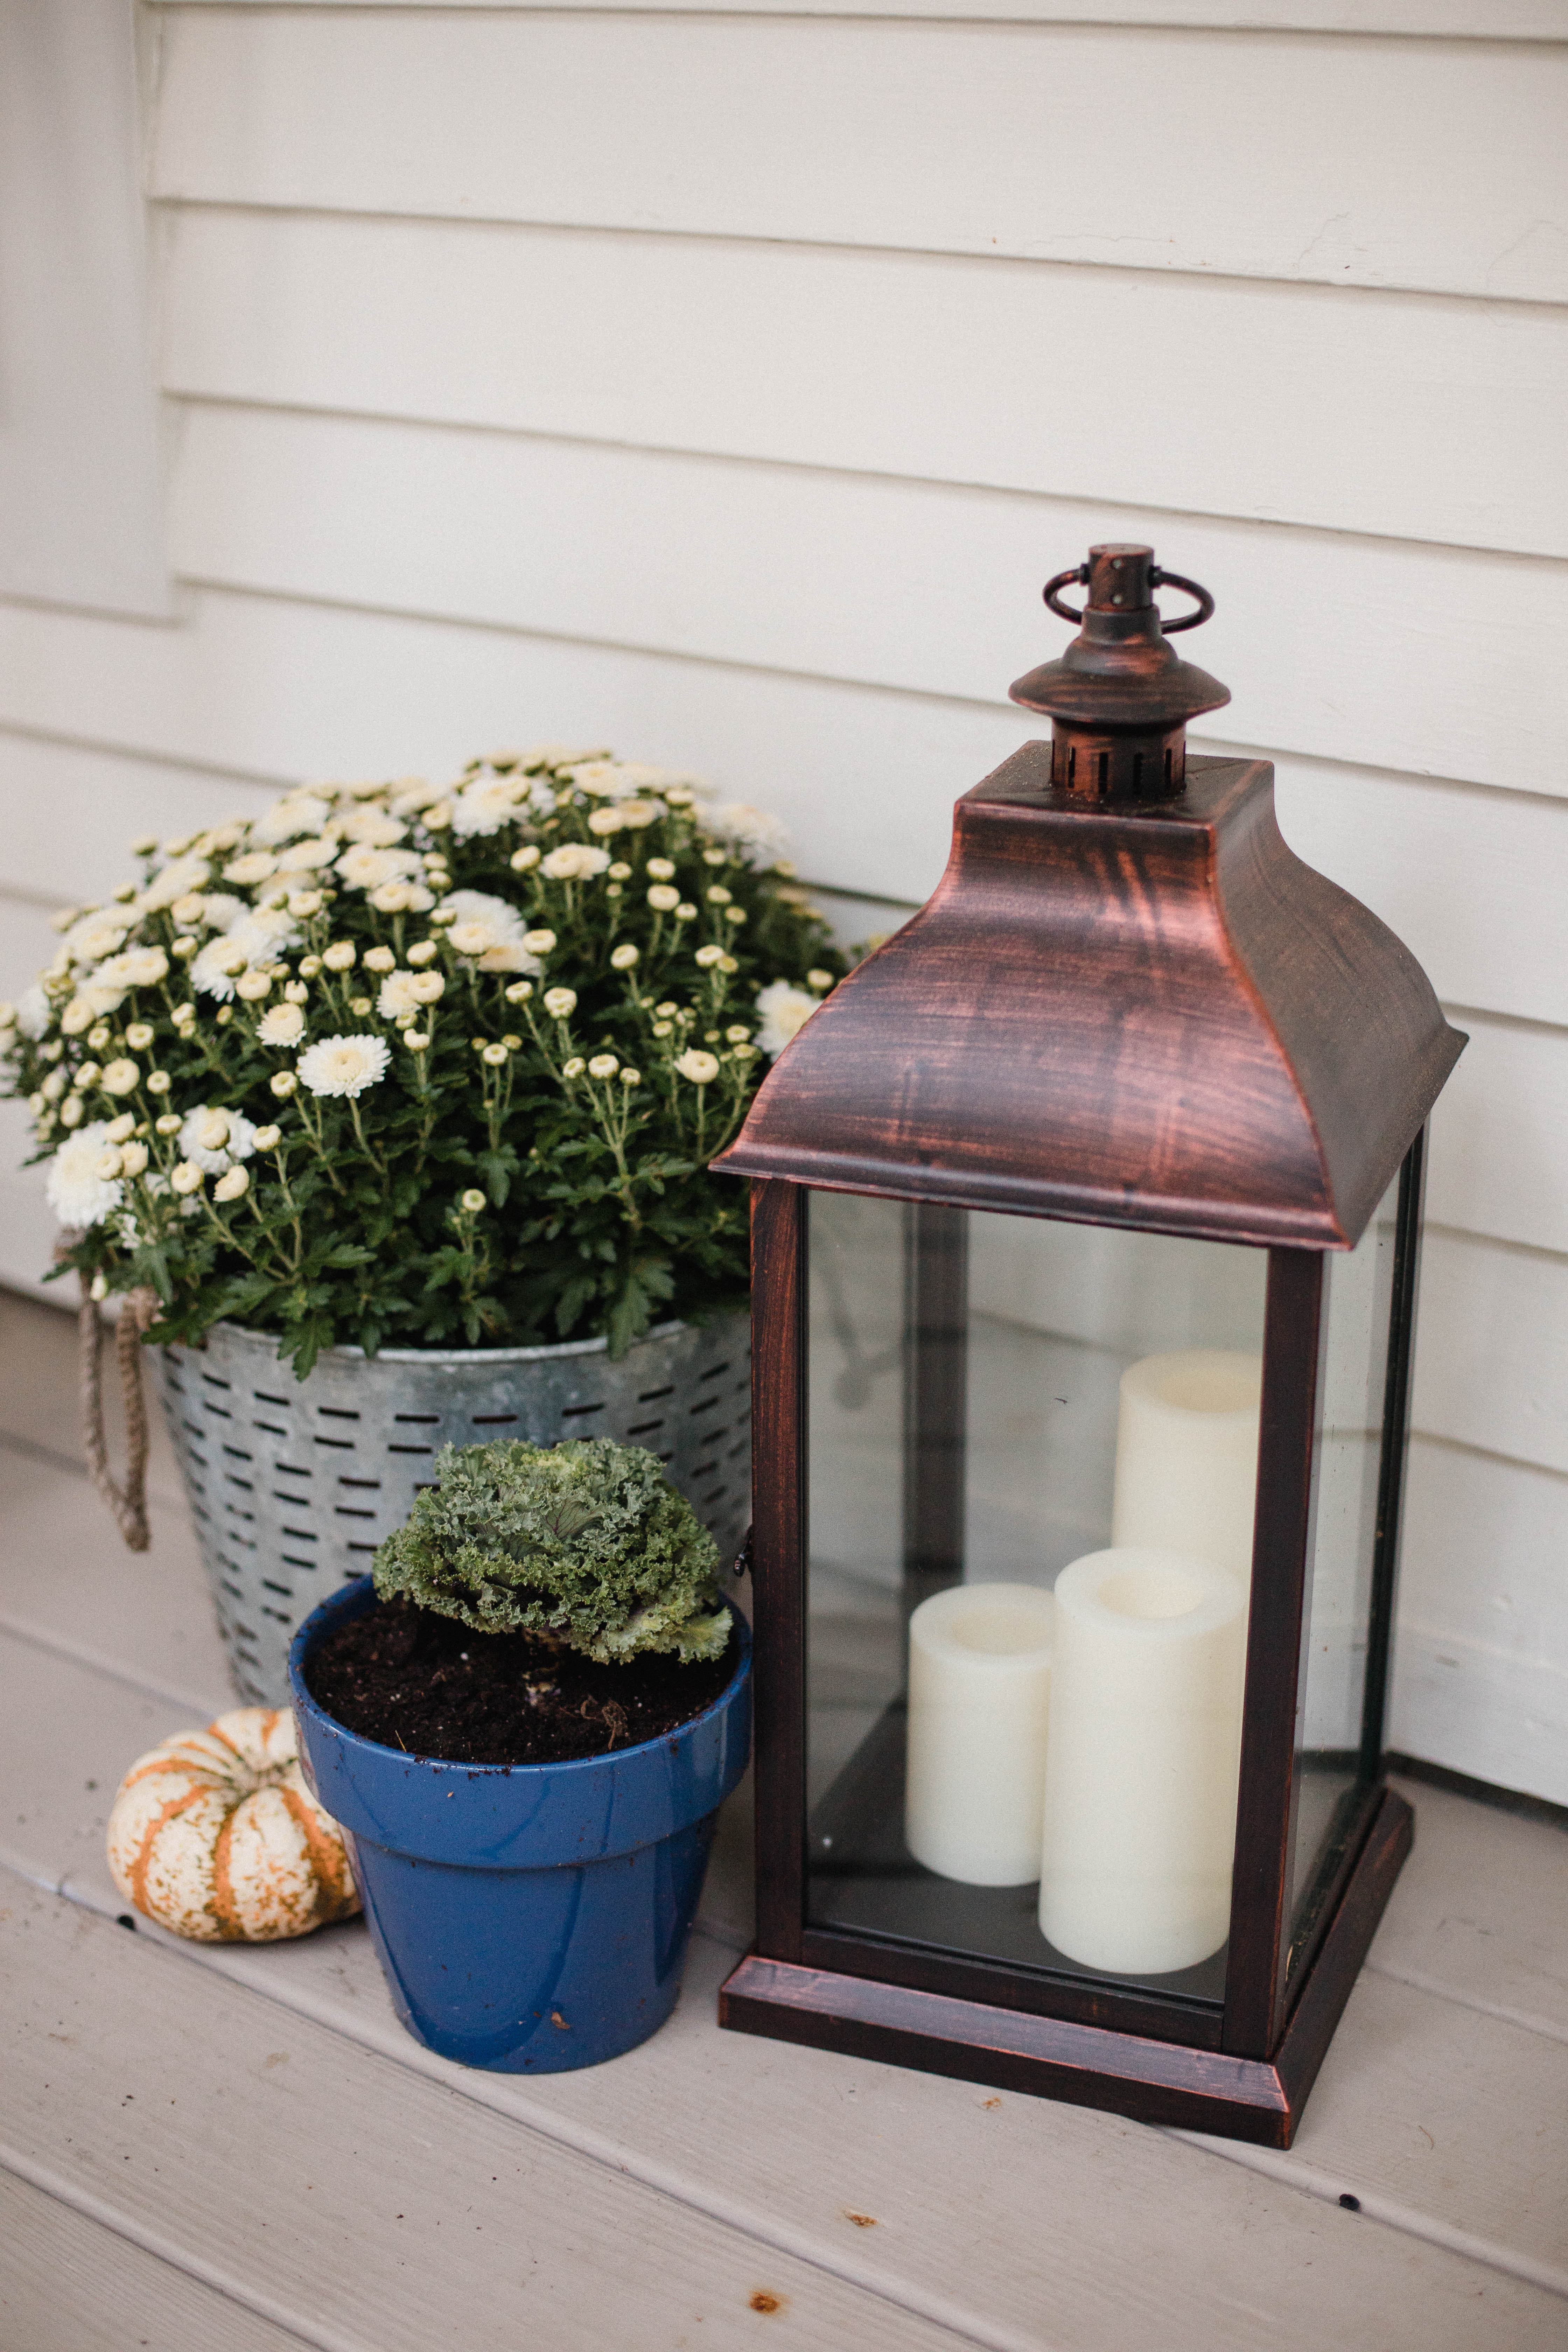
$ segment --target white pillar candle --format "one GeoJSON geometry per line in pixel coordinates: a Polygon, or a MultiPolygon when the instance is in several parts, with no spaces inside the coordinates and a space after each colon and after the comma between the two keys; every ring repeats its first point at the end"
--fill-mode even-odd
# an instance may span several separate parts
{"type": "Polygon", "coordinates": [[[1228,1932],[1237,1792],[1247,1588],[1239,1577],[1200,1557],[1129,1547],[1104,1550],[1073,1562],[1058,1579],[1039,1914],[1041,1931],[1058,1950],[1081,1965],[1120,1973],[1163,1974],[1194,1965],[1220,1948],[1228,1932]]]}
{"type": "Polygon", "coordinates": [[[1258,1450],[1261,1358],[1237,1350],[1194,1349],[1148,1357],[1121,1375],[1111,1535],[1112,1545],[1143,1547],[1194,1554],[1250,1579],[1258,1450]]]}
{"type": "Polygon", "coordinates": [[[1054,1602],[1050,1591],[1032,1586],[994,1581],[954,1586],[927,1598],[910,1615],[906,1785],[906,1843],[916,1859],[940,1875],[979,1885],[1027,1885],[1039,1875],[1054,1602]]]}

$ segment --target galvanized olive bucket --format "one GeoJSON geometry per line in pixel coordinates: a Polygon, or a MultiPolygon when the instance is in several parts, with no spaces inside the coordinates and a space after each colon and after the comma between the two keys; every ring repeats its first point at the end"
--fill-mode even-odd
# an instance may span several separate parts
{"type": "Polygon", "coordinates": [[[250,1704],[289,1706],[288,1651],[298,1625],[343,1582],[367,1572],[378,1544],[406,1519],[418,1491],[431,1484],[437,1448],[507,1436],[549,1444],[569,1436],[605,1435],[654,1451],[718,1542],[726,1570],[742,1541],[750,1510],[750,1325],[745,1315],[729,1315],[700,1328],[676,1322],[658,1328],[613,1362],[602,1339],[541,1348],[466,1350],[384,1350],[372,1360],[349,1347],[324,1352],[302,1383],[279,1358],[273,1339],[220,1323],[199,1349],[171,1347],[157,1350],[164,1410],[184,1475],[237,1691],[250,1704]]]}

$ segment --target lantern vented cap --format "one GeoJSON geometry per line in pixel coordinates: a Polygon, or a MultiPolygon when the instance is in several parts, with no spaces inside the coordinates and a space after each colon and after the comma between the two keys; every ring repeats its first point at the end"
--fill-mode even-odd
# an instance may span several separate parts
{"type": "Polygon", "coordinates": [[[1196,583],[1156,566],[1152,547],[1131,542],[1091,546],[1087,563],[1055,575],[1043,592],[1050,610],[1081,626],[1061,659],[1045,665],[1011,686],[1011,698],[1053,718],[1053,789],[1091,803],[1111,799],[1150,801],[1176,797],[1185,787],[1185,726],[1192,718],[1229,702],[1229,690],[1209,674],[1178,658],[1167,636],[1206,621],[1215,608],[1211,595],[1196,583]],[[1164,625],[1153,598],[1161,585],[1181,589],[1196,599],[1197,611],[1164,625]],[[1081,610],[1064,603],[1060,591],[1077,583],[1089,591],[1081,610]]]}

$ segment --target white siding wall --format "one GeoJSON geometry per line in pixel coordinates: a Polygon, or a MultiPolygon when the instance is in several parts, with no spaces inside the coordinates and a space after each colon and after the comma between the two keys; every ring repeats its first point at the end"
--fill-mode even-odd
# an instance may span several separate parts
{"type": "MultiPolygon", "coordinates": [[[[174,452],[167,527],[178,609],[162,625],[0,601],[0,769],[7,990],[43,952],[47,906],[115,883],[126,838],[251,806],[285,779],[441,768],[500,741],[583,735],[706,772],[789,816],[803,871],[838,892],[916,900],[940,872],[952,799],[1029,731],[1004,688],[1060,640],[1037,606],[1039,582],[1100,536],[1143,536],[1219,598],[1202,653],[1237,698],[1201,744],[1273,755],[1288,837],[1409,940],[1472,1043],[1436,1118],[1394,1738],[1458,1769],[1568,1801],[1568,4],[1541,0],[1063,0],[1045,16],[984,0],[686,10],[226,4],[143,9],[145,122],[161,373],[174,452]]],[[[32,1186],[10,1186],[0,1270],[34,1277],[47,1242],[32,1186]]]]}

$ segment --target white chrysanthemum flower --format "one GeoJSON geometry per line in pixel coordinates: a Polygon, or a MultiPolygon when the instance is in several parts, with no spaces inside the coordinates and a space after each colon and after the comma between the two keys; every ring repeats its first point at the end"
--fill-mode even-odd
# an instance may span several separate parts
{"type": "Polygon", "coordinates": [[[361,802],[337,819],[336,828],[342,838],[350,843],[377,848],[388,847],[405,840],[408,829],[407,824],[384,808],[361,802]]]}
{"type": "Polygon", "coordinates": [[[243,887],[250,887],[268,879],[278,871],[279,860],[268,849],[255,849],[245,853],[224,866],[221,877],[224,880],[243,887]]]}
{"type": "Polygon", "coordinates": [[[244,945],[220,935],[205,943],[190,965],[191,983],[195,989],[222,1002],[233,999],[237,977],[247,967],[248,959],[244,945]]]}
{"type": "Polygon", "coordinates": [[[109,959],[85,978],[84,988],[90,996],[104,989],[121,993],[128,990],[155,986],[166,978],[170,970],[167,955],[161,947],[132,948],[109,959]]]}
{"type": "Polygon", "coordinates": [[[625,801],[644,793],[660,793],[668,785],[688,781],[652,766],[606,758],[572,765],[566,772],[571,783],[579,791],[592,797],[625,801]]]}
{"type": "Polygon", "coordinates": [[[257,1032],[258,1042],[270,1048],[291,1048],[299,1043],[304,1034],[306,1024],[304,1013],[297,1003],[285,1003],[273,1007],[263,1016],[257,1032]]]}
{"type": "Polygon", "coordinates": [[[390,1062],[390,1051],[382,1038],[358,1034],[329,1037],[310,1047],[297,1065],[299,1077],[314,1095],[354,1098],[383,1078],[390,1062]]]}
{"type": "Polygon", "coordinates": [[[127,935],[128,926],[121,910],[92,910],[78,919],[65,933],[62,950],[79,968],[93,966],[122,946],[127,935]]]}
{"type": "Polygon", "coordinates": [[[144,913],[166,908],[189,893],[204,889],[208,878],[208,861],[205,856],[188,855],[175,857],[156,875],[136,901],[138,911],[144,913]]]}
{"type": "Polygon", "coordinates": [[[720,1064],[715,1055],[701,1049],[690,1048],[675,1061],[675,1067],[679,1074],[694,1084],[704,1085],[712,1081],[719,1074],[720,1064]]]}
{"type": "Polygon", "coordinates": [[[251,840],[267,846],[276,848],[305,833],[318,832],[331,815],[330,803],[308,791],[295,791],[276,801],[251,826],[251,840]]]}
{"type": "Polygon", "coordinates": [[[221,1174],[234,1165],[253,1156],[257,1129],[241,1112],[204,1104],[187,1114],[179,1129],[178,1147],[184,1160],[209,1174],[221,1174]],[[222,1135],[222,1141],[208,1142],[206,1137],[222,1135]]]}
{"type": "Polygon", "coordinates": [[[248,1172],[245,1168],[237,1166],[229,1170],[215,1185],[214,1200],[225,1203],[242,1197],[248,1192],[250,1182],[248,1172]]]}
{"type": "Polygon", "coordinates": [[[546,991],[542,999],[543,1006],[552,1018],[564,1021],[574,1009],[577,1002],[576,992],[569,987],[560,986],[546,991]]]}
{"type": "Polygon", "coordinates": [[[85,1230],[100,1223],[120,1205],[123,1190],[120,1181],[101,1178],[95,1172],[106,1148],[109,1122],[96,1121],[81,1126],[61,1145],[48,1163],[46,1180],[46,1199],[62,1226],[85,1230]]]}
{"type": "Polygon", "coordinates": [[[531,800],[531,788],[525,777],[510,776],[479,776],[455,796],[452,808],[452,830],[458,838],[491,835],[514,820],[521,807],[531,800]]]}
{"type": "Polygon", "coordinates": [[[731,847],[763,853],[771,856],[781,853],[787,845],[789,835],[778,819],[741,801],[703,808],[699,818],[703,831],[710,837],[731,847]]]}
{"type": "Polygon", "coordinates": [[[591,845],[566,843],[550,851],[542,859],[540,870],[546,877],[554,880],[575,880],[591,878],[604,872],[612,861],[607,851],[591,845]]]}
{"type": "Polygon", "coordinates": [[[217,934],[226,934],[237,923],[252,916],[255,911],[246,901],[230,893],[218,892],[206,895],[204,900],[202,919],[208,929],[217,934]]]}
{"type": "Polygon", "coordinates": [[[33,983],[23,991],[16,1003],[16,1026],[29,1040],[37,1042],[46,1034],[49,1024],[50,1014],[49,1001],[40,984],[33,983]]]}
{"type": "Polygon", "coordinates": [[[331,865],[339,853],[340,845],[336,838],[311,837],[297,841],[279,854],[277,871],[286,874],[313,871],[331,865]]]}
{"type": "Polygon", "coordinates": [[[235,997],[237,976],[253,965],[269,964],[276,956],[297,940],[298,931],[285,908],[250,909],[225,933],[214,937],[198,951],[190,967],[192,987],[224,1003],[235,997]]]}
{"type": "Polygon", "coordinates": [[[391,809],[395,815],[407,818],[418,814],[443,797],[447,787],[431,783],[426,779],[413,777],[402,780],[392,788],[391,809]]]}
{"type": "Polygon", "coordinates": [[[759,1022],[757,1042],[771,1058],[776,1058],[817,1008],[817,999],[786,980],[779,979],[760,992],[755,1000],[759,1022]]]}
{"type": "Polygon", "coordinates": [[[425,1000],[419,985],[423,976],[410,971],[395,971],[382,982],[377,999],[377,1009],[384,1019],[394,1020],[403,1014],[416,1014],[425,1000]]]}
{"type": "Polygon", "coordinates": [[[422,860],[416,851],[395,847],[380,847],[356,843],[337,858],[334,869],[350,887],[369,890],[399,879],[404,880],[422,871],[422,860]]]}
{"type": "Polygon", "coordinates": [[[647,829],[666,814],[662,804],[655,801],[644,799],[633,799],[618,803],[618,814],[622,825],[636,830],[647,829]]]}
{"type": "Polygon", "coordinates": [[[454,918],[448,938],[456,953],[478,961],[480,969],[536,974],[542,967],[527,948],[524,920],[517,909],[506,901],[486,893],[465,889],[448,893],[443,901],[443,912],[454,918]]]}
{"type": "Polygon", "coordinates": [[[426,912],[434,906],[435,900],[431,891],[419,883],[406,881],[400,878],[377,886],[367,894],[367,903],[375,910],[387,913],[426,912]]]}
{"type": "Polygon", "coordinates": [[[618,971],[629,970],[639,961],[639,951],[637,946],[629,941],[617,946],[611,953],[610,962],[613,969],[618,971]]]}
{"type": "Polygon", "coordinates": [[[613,1077],[620,1067],[618,1057],[612,1054],[606,1053],[594,1055],[587,1062],[588,1076],[602,1080],[613,1077]]]}

